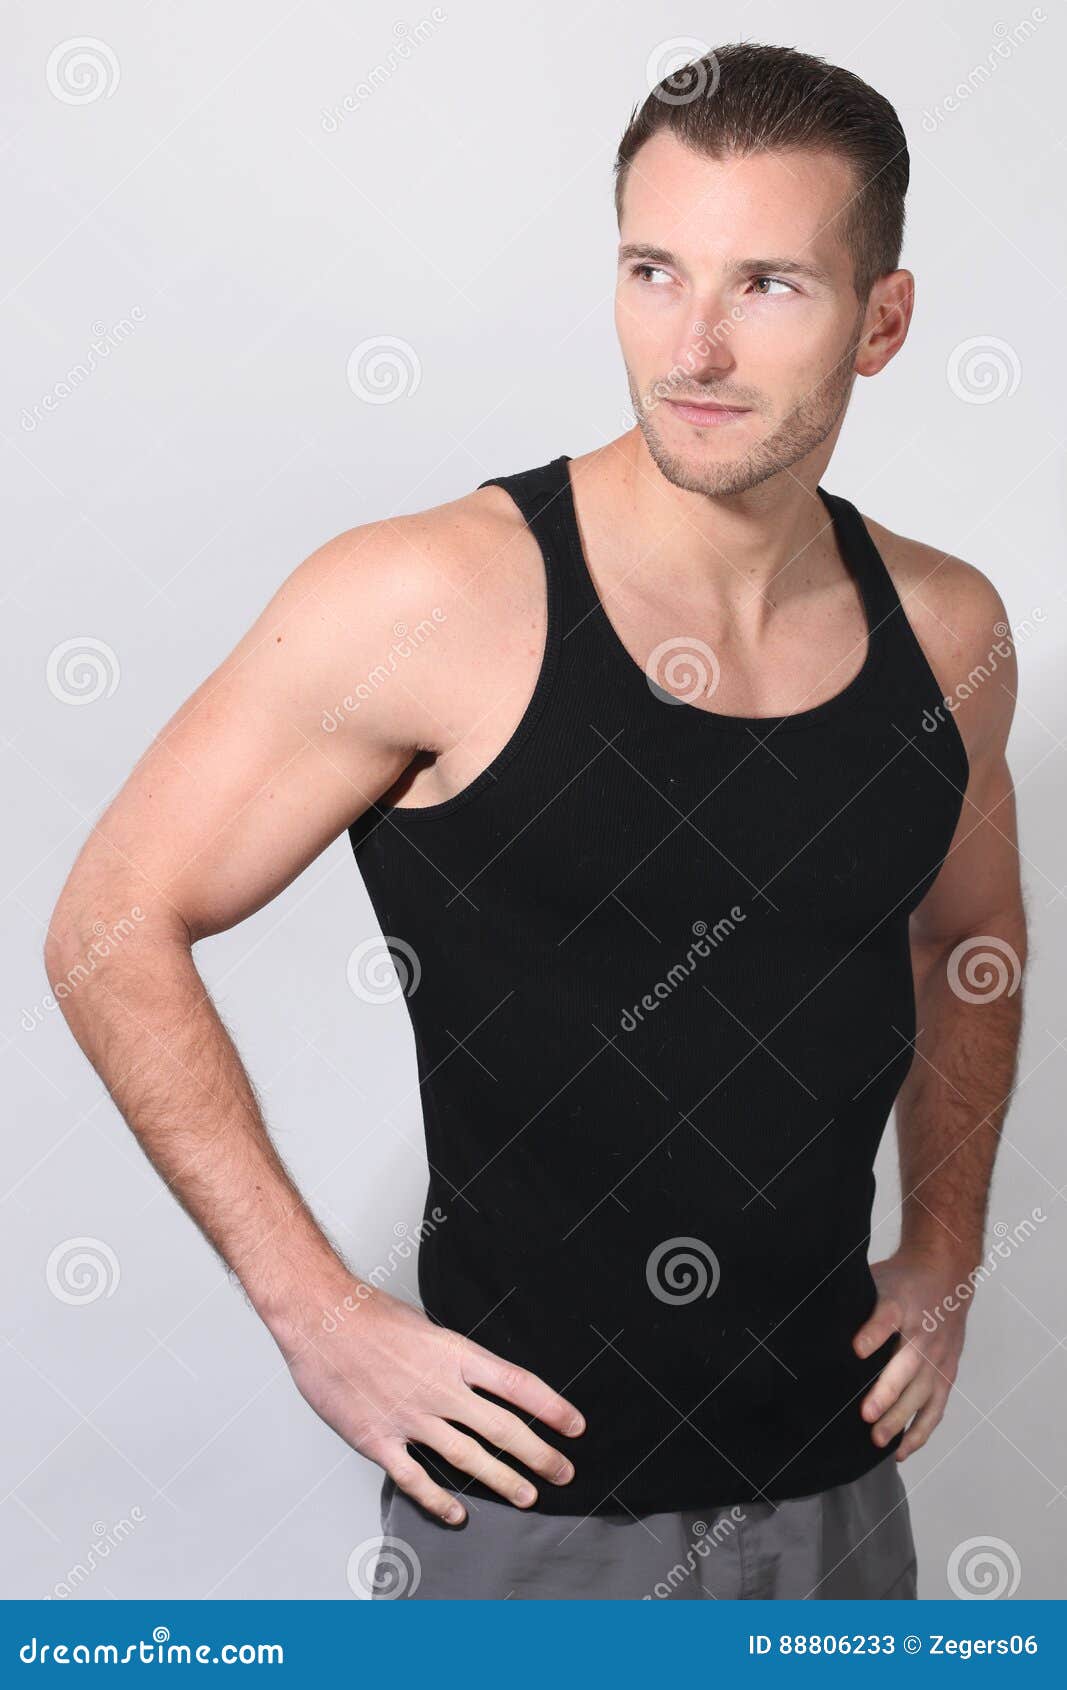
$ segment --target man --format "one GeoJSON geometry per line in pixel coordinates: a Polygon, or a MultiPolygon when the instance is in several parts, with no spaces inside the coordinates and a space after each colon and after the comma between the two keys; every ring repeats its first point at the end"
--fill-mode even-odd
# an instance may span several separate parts
{"type": "Polygon", "coordinates": [[[311,555],[151,747],[85,847],[52,918],[47,965],[61,979],[96,924],[139,904],[139,932],[64,1003],[71,1025],[151,1159],[247,1290],[312,1408],[384,1471],[383,1520],[403,1594],[421,1597],[913,1597],[916,1563],[899,1467],[939,1423],[960,1357],[966,1305],[949,1294],[980,1258],[989,1179],[1016,1063],[1025,939],[1007,745],[1015,671],[972,685],[1005,614],[998,592],[973,566],[885,529],[821,486],[856,375],[876,376],[906,340],[914,278],[898,267],[909,161],[889,104],[851,74],[787,49],[737,45],[709,57],[644,102],[619,147],[617,323],[637,425],[600,449],[486,483],[442,508],[354,528],[311,555]],[[346,827],[388,943],[406,961],[431,1167],[417,1309],[364,1282],[337,1257],[273,1151],[249,1081],[192,964],[191,946],[261,908],[346,827]],[[903,1193],[899,1247],[868,1268],[874,1156],[895,1100],[903,1193]],[[1012,965],[1012,988],[985,995],[967,985],[974,948],[1012,965]],[[412,631],[401,660],[384,665],[400,622],[412,631]]]}

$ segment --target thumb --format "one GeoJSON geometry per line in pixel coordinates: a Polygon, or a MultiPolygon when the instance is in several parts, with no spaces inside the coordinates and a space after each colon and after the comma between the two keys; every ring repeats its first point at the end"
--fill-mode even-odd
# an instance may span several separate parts
{"type": "Polygon", "coordinates": [[[900,1329],[901,1312],[895,1300],[887,1297],[879,1299],[871,1315],[853,1336],[853,1347],[860,1357],[870,1355],[900,1329]]]}

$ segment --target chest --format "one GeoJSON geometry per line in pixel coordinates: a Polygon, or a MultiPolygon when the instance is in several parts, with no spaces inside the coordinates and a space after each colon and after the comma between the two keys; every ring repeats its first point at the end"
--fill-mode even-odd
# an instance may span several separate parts
{"type": "Polygon", "coordinates": [[[903,919],[928,891],[950,847],[963,800],[953,748],[903,733],[892,719],[874,716],[797,731],[719,733],[715,723],[671,711],[671,725],[632,723],[610,735],[593,725],[573,731],[580,768],[528,834],[530,857],[555,864],[566,919],[610,927],[621,918],[655,931],[687,929],[695,920],[713,922],[732,908],[784,915],[793,925],[858,937],[889,916],[903,919]]]}

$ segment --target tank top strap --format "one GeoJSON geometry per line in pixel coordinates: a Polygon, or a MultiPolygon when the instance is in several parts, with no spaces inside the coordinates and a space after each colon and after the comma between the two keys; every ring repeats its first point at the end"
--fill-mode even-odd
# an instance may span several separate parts
{"type": "Polygon", "coordinates": [[[910,646],[910,626],[895,586],[880,552],[856,506],[841,495],[830,494],[820,486],[817,490],[834,521],[837,534],[847,562],[860,587],[868,620],[870,641],[884,650],[903,639],[910,646]]]}
{"type": "Polygon", "coordinates": [[[596,594],[584,569],[576,568],[576,545],[580,546],[568,466],[570,457],[563,455],[543,465],[523,472],[489,478],[478,486],[500,485],[511,496],[540,546],[546,572],[550,610],[555,610],[561,635],[565,636],[596,607],[596,594]]]}

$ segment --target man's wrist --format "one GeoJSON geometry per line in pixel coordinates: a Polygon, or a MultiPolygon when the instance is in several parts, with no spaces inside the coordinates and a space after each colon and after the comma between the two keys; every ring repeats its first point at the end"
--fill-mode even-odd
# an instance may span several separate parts
{"type": "Polygon", "coordinates": [[[248,1301],[285,1353],[327,1331],[348,1299],[352,1299],[361,1283],[328,1247],[303,1255],[274,1260],[268,1264],[250,1263],[243,1271],[239,1263],[231,1271],[231,1278],[240,1285],[248,1301]]]}
{"type": "Polygon", "coordinates": [[[967,1274],[977,1266],[982,1256],[982,1240],[962,1239],[948,1233],[944,1227],[936,1224],[932,1226],[903,1226],[897,1254],[919,1262],[932,1270],[952,1274],[967,1274]]]}

